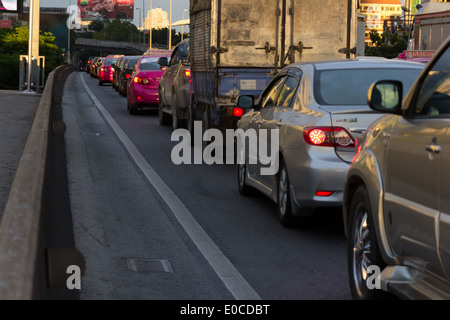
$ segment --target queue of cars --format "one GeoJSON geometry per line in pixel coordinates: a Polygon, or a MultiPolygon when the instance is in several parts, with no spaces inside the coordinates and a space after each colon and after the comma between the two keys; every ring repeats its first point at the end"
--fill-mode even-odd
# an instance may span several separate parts
{"type": "MultiPolygon", "coordinates": [[[[370,57],[363,57],[347,60],[297,63],[289,65],[276,74],[259,97],[240,95],[236,102],[243,113],[236,127],[246,133],[252,131],[257,132],[252,144],[272,150],[271,145],[276,143],[278,171],[263,175],[261,169],[272,164],[259,159],[260,153],[250,153],[250,147],[237,150],[238,158],[246,160],[237,163],[237,184],[239,192],[246,196],[256,191],[266,195],[276,203],[279,220],[284,227],[294,226],[302,216],[314,214],[315,210],[322,207],[342,207],[345,232],[348,242],[348,271],[352,296],[356,299],[369,299],[385,297],[386,292],[404,298],[450,299],[450,189],[447,181],[450,144],[450,38],[430,62],[425,63],[370,57]],[[272,141],[260,133],[262,129],[279,131],[278,141],[272,141]],[[377,270],[381,272],[375,279],[375,286],[370,286],[371,274],[377,270]]],[[[126,83],[126,94],[129,113],[134,113],[140,107],[158,107],[160,124],[167,125],[171,114],[173,130],[179,127],[179,120],[185,117],[182,106],[189,105],[188,98],[178,90],[189,82],[185,73],[189,66],[179,53],[182,49],[163,56],[121,57],[115,66],[116,70],[112,85],[119,91],[120,83],[126,83]],[[127,63],[134,69],[125,73],[127,63]],[[175,77],[179,77],[177,87],[173,87],[175,77]]]]}

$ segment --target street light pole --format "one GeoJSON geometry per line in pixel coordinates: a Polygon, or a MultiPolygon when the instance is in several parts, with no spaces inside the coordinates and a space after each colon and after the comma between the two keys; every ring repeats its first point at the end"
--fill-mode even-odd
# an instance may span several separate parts
{"type": "MultiPolygon", "coordinates": [[[[181,35],[181,41],[183,41],[184,31],[184,24],[182,24],[181,35]]],[[[184,9],[182,18],[183,18],[184,21],[184,13],[187,12],[189,13],[189,10],[185,9],[184,9]]]]}
{"type": "Polygon", "coordinates": [[[143,0],[142,3],[142,14],[141,21],[142,25],[143,35],[144,41],[143,39],[143,44],[145,47],[146,37],[144,22],[145,18],[144,17],[146,13],[145,8],[145,0],[143,0]]]}
{"type": "MultiPolygon", "coordinates": [[[[141,32],[140,27],[141,29],[141,23],[140,19],[141,15],[141,8],[136,8],[136,10],[139,10],[139,19],[138,17],[139,21],[138,23],[139,27],[139,39],[138,37],[139,45],[140,43],[141,39],[140,41],[141,32]]],[[[145,38],[145,33],[144,36],[145,38]]]]}
{"type": "Polygon", "coordinates": [[[153,21],[152,4],[152,0],[150,0],[150,15],[151,19],[150,19],[149,42],[149,49],[152,49],[152,33],[153,21]]]}
{"type": "Polygon", "coordinates": [[[28,50],[28,63],[27,68],[28,66],[27,83],[27,92],[31,92],[31,83],[32,63],[32,59],[33,39],[33,35],[32,31],[33,25],[33,13],[34,15],[33,8],[34,4],[33,1],[35,0],[30,0],[29,5],[29,29],[28,50]]]}
{"type": "Polygon", "coordinates": [[[168,49],[171,50],[172,33],[171,31],[172,25],[172,0],[170,0],[170,10],[169,17],[170,15],[169,20],[169,31],[168,29],[169,34],[169,38],[168,49]]]}

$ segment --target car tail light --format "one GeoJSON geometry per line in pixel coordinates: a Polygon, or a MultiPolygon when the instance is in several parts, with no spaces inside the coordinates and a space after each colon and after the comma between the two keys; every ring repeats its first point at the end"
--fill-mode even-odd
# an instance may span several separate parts
{"type": "Polygon", "coordinates": [[[350,133],[344,128],[340,127],[309,127],[304,129],[303,135],[305,142],[311,145],[327,147],[344,147],[355,148],[355,142],[350,133]]]}
{"type": "Polygon", "coordinates": [[[190,79],[191,75],[191,70],[190,69],[186,69],[184,72],[184,76],[189,79],[190,79]]]}
{"type": "Polygon", "coordinates": [[[233,109],[233,115],[236,117],[242,117],[243,113],[244,115],[244,110],[241,108],[237,107],[233,109]]]}
{"type": "Polygon", "coordinates": [[[130,78],[130,76],[132,75],[128,74],[126,75],[126,79],[130,78]]]}
{"type": "Polygon", "coordinates": [[[133,82],[139,84],[147,85],[151,84],[151,80],[150,82],[147,78],[143,77],[136,76],[133,78],[133,82]]]}

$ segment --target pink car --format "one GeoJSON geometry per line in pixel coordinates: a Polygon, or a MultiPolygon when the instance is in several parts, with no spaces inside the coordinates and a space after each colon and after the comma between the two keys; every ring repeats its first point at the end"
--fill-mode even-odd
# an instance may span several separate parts
{"type": "Polygon", "coordinates": [[[106,57],[103,61],[101,67],[99,68],[98,75],[98,79],[99,85],[103,85],[103,83],[112,83],[114,74],[114,69],[112,65],[116,63],[118,59],[119,58],[112,58],[106,57]]]}
{"type": "MultiPolygon", "coordinates": [[[[127,93],[128,109],[130,114],[135,114],[138,109],[147,108],[151,108],[158,109],[159,97],[158,90],[159,82],[163,73],[163,69],[157,62],[160,57],[154,56],[143,55],[136,64],[135,69],[131,76],[128,78],[127,87],[127,93]]],[[[168,60],[171,56],[167,56],[168,60]]]]}

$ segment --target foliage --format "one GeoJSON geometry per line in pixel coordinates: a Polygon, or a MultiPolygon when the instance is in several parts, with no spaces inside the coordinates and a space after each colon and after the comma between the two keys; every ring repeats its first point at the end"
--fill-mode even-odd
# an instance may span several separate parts
{"type": "Polygon", "coordinates": [[[95,39],[102,40],[119,41],[128,42],[132,41],[133,42],[137,42],[139,38],[139,31],[135,25],[127,21],[122,21],[119,19],[114,19],[109,23],[100,31],[94,32],[93,37],[95,39]]]}
{"type": "MultiPolygon", "coordinates": [[[[20,60],[20,55],[28,55],[28,26],[17,26],[12,29],[0,29],[0,70],[2,70],[2,77],[0,77],[0,88],[5,89],[17,89],[19,84],[20,60]]],[[[55,68],[63,63],[62,51],[54,44],[55,38],[51,33],[41,31],[39,39],[39,55],[45,56],[45,78],[47,78],[49,73],[55,68]]]]}
{"type": "Polygon", "coordinates": [[[385,32],[380,36],[376,30],[372,30],[369,34],[372,43],[372,47],[366,44],[365,51],[365,56],[377,56],[389,58],[395,58],[407,48],[407,34],[394,34],[385,32]]]}
{"type": "Polygon", "coordinates": [[[97,19],[93,21],[92,21],[89,26],[89,30],[91,30],[97,32],[101,31],[104,27],[104,23],[102,19],[97,19]]]}

